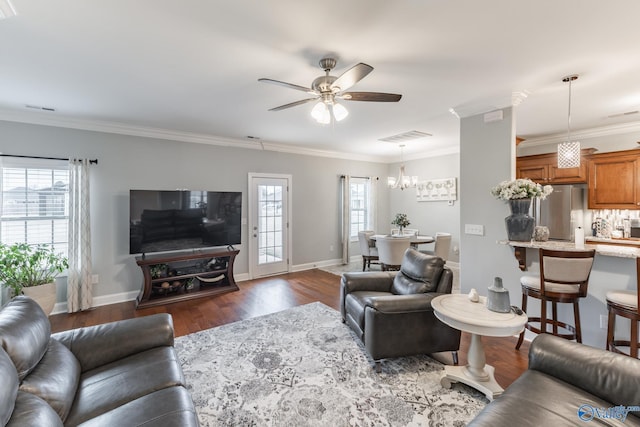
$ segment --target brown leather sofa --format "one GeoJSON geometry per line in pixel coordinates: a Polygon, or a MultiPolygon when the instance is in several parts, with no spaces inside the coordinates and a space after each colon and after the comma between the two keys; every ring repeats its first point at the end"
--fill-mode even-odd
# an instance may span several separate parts
{"type": "Polygon", "coordinates": [[[366,350],[374,361],[378,370],[380,359],[440,352],[452,351],[456,364],[460,340],[460,331],[447,326],[435,317],[430,302],[439,295],[451,293],[453,280],[453,274],[441,258],[420,253],[410,247],[405,252],[399,272],[364,272],[344,273],[341,280],[340,305],[342,319],[364,343],[366,350]]]}
{"type": "Polygon", "coordinates": [[[173,346],[174,335],[171,317],[167,314],[160,314],[72,330],[51,335],[49,319],[33,300],[25,296],[18,296],[11,300],[0,312],[0,425],[7,426],[199,426],[192,399],[186,388],[180,364],[173,346]]]}
{"type": "Polygon", "coordinates": [[[537,335],[531,344],[529,354],[529,368],[497,398],[483,409],[477,417],[468,425],[474,427],[518,427],[599,425],[616,426],[640,426],[640,360],[570,341],[548,334],[537,335]]]}

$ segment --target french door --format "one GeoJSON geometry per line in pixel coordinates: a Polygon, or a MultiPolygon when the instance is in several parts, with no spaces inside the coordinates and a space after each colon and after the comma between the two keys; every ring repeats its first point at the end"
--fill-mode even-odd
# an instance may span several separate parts
{"type": "Polygon", "coordinates": [[[254,278],[288,272],[291,236],[289,231],[290,211],[290,197],[291,175],[263,174],[255,174],[249,173],[249,180],[249,269],[250,277],[254,278]]]}

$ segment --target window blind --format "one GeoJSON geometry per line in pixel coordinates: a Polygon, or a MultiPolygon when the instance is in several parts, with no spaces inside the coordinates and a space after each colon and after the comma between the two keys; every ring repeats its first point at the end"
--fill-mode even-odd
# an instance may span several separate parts
{"type": "Polygon", "coordinates": [[[21,242],[32,244],[50,244],[56,252],[67,254],[69,202],[69,185],[68,166],[66,161],[42,159],[2,159],[0,165],[2,171],[0,185],[1,204],[0,223],[0,242],[10,244],[21,242]]]}

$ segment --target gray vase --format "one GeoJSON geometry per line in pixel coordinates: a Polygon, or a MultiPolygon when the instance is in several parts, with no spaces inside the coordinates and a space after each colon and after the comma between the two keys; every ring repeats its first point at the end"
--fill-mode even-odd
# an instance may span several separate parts
{"type": "Polygon", "coordinates": [[[505,222],[508,234],[508,239],[512,241],[531,241],[535,223],[535,219],[528,214],[531,203],[531,199],[513,199],[508,201],[512,214],[505,218],[505,222]]]}
{"type": "Polygon", "coordinates": [[[494,284],[488,288],[488,292],[487,301],[486,305],[488,309],[496,312],[507,313],[511,311],[509,292],[506,288],[503,287],[502,279],[499,277],[494,277],[494,284]]]}

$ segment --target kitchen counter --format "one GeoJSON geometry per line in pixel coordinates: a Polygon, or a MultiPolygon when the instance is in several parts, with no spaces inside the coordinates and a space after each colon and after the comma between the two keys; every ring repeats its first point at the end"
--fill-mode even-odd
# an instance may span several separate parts
{"type": "Polygon", "coordinates": [[[526,248],[537,249],[542,248],[556,250],[570,250],[595,249],[597,255],[612,257],[627,258],[636,258],[640,257],[640,247],[629,244],[615,244],[615,239],[599,239],[595,241],[590,240],[585,244],[583,248],[576,248],[575,243],[568,241],[548,241],[544,242],[534,241],[527,242],[502,240],[497,243],[514,247],[514,255],[518,261],[520,270],[525,272],[526,268],[526,248]]]}

